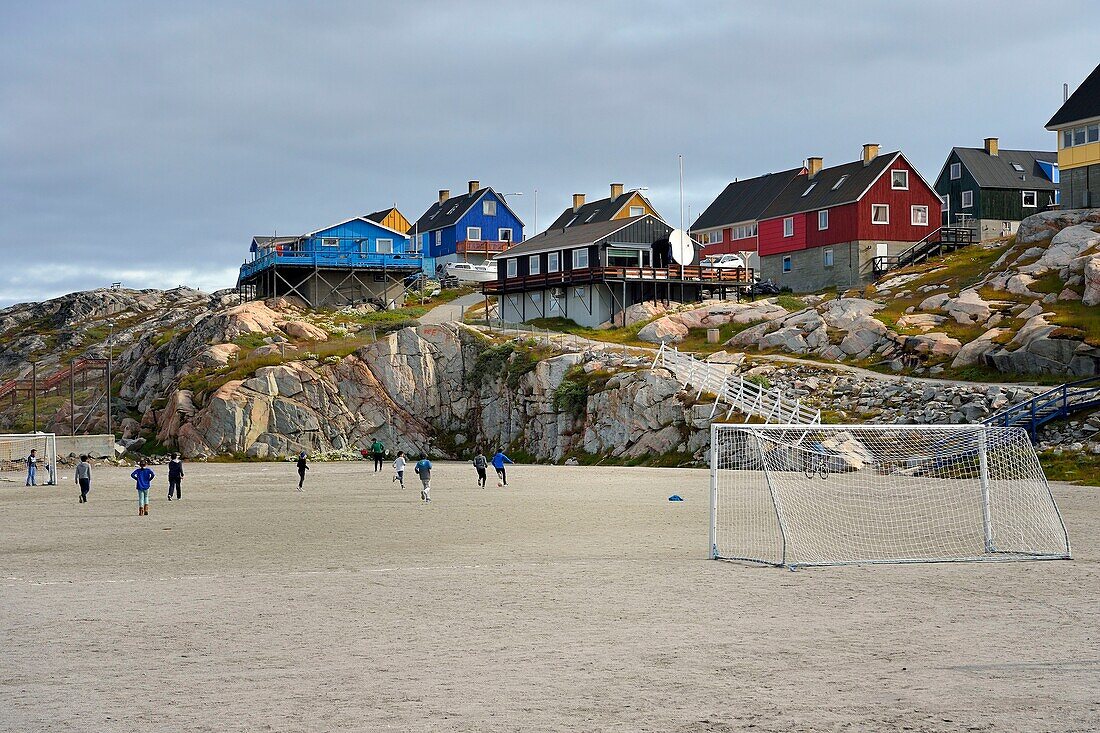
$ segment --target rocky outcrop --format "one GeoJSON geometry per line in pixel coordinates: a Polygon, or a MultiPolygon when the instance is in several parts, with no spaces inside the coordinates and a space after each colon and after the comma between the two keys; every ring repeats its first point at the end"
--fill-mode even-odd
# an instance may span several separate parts
{"type": "Polygon", "coordinates": [[[642,328],[638,335],[641,340],[653,343],[679,343],[688,334],[689,329],[714,328],[731,323],[745,324],[765,321],[786,315],[787,310],[776,304],[773,298],[749,303],[720,303],[670,314],[657,319],[642,328]]]}
{"type": "Polygon", "coordinates": [[[1100,209],[1086,209],[1084,210],[1059,210],[1044,212],[1027,217],[1020,225],[1017,231],[1016,238],[1017,244],[1032,244],[1052,239],[1055,235],[1069,227],[1081,224],[1100,225],[1100,209]]]}

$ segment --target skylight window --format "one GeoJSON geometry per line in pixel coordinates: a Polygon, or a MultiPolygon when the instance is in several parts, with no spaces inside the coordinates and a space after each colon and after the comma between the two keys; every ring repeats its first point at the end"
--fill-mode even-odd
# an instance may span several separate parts
{"type": "Polygon", "coordinates": [[[840,177],[837,181],[832,188],[833,191],[838,190],[846,181],[850,175],[846,174],[840,177]]]}
{"type": "Polygon", "coordinates": [[[804,197],[808,195],[815,187],[818,183],[814,182],[809,185],[801,196],[804,197]]]}
{"type": "Polygon", "coordinates": [[[1018,163],[1013,163],[1011,164],[1014,170],[1020,173],[1024,173],[1024,168],[1018,163]]]}

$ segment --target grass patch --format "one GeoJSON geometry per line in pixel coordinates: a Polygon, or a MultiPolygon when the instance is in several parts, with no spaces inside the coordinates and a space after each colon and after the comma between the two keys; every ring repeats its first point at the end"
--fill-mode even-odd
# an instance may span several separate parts
{"type": "Polygon", "coordinates": [[[1059,293],[1064,289],[1065,285],[1058,271],[1054,270],[1042,276],[1029,285],[1027,288],[1033,292],[1042,294],[1059,293]]]}
{"type": "Polygon", "coordinates": [[[580,366],[575,366],[568,370],[563,380],[555,390],[552,403],[554,409],[558,412],[567,412],[577,419],[584,417],[586,412],[588,397],[604,390],[608,381],[613,376],[610,372],[602,370],[587,372],[580,366]]]}
{"type": "Polygon", "coordinates": [[[251,351],[266,344],[265,339],[269,336],[264,333],[248,333],[237,336],[232,342],[244,351],[251,351]]]}
{"type": "Polygon", "coordinates": [[[528,323],[537,328],[543,328],[594,340],[618,344],[652,348],[653,344],[645,342],[638,338],[638,332],[651,321],[639,322],[623,328],[596,329],[578,325],[574,321],[560,317],[533,319],[528,323]]]}
{"type": "Polygon", "coordinates": [[[1100,456],[1091,454],[1073,453],[1065,452],[1058,454],[1051,451],[1046,451],[1039,454],[1040,463],[1048,480],[1066,481],[1081,485],[1100,486],[1100,456]]]}
{"type": "Polygon", "coordinates": [[[333,320],[337,324],[355,323],[365,328],[372,328],[379,333],[389,333],[406,327],[418,325],[418,318],[431,309],[427,306],[421,306],[417,305],[389,310],[360,313],[338,313],[333,320]]]}
{"type": "Polygon", "coordinates": [[[787,294],[781,294],[775,297],[777,305],[791,312],[803,310],[808,307],[807,303],[800,297],[787,294]]]}

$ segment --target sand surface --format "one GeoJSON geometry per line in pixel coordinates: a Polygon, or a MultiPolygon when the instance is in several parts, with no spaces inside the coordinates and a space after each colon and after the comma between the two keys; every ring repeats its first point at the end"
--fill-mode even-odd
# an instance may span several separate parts
{"type": "Polygon", "coordinates": [[[467,465],[438,464],[431,506],[422,506],[412,480],[403,492],[365,463],[316,464],[301,495],[289,464],[189,465],[182,502],[167,503],[163,476],[154,485],[150,517],[137,517],[135,495],[122,469],[96,469],[90,503],[81,506],[72,483],[35,489],[0,481],[0,731],[727,731],[738,730],[1093,731],[1100,727],[1100,494],[1095,488],[1055,487],[1073,545],[1075,561],[822,568],[795,572],[705,560],[708,473],[694,470],[517,466],[508,489],[477,489],[467,465]],[[675,491],[687,501],[665,501],[675,491]]]}

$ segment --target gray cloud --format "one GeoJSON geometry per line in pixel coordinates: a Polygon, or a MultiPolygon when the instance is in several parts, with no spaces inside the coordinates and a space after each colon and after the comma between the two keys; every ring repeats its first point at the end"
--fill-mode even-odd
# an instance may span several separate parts
{"type": "Polygon", "coordinates": [[[253,233],[301,232],[395,202],[412,218],[432,202],[437,188],[462,189],[469,178],[525,195],[512,201],[531,229],[534,188],[543,227],[576,190],[602,196],[611,180],[644,187],[669,220],[678,221],[677,153],[685,156],[686,198],[694,215],[730,180],[797,165],[806,155],[824,155],[827,164],[855,158],[863,141],[901,149],[932,179],[952,145],[978,144],[985,135],[999,135],[1005,147],[1053,149],[1053,136],[1041,128],[1061,100],[1061,82],[1077,83],[1094,67],[1098,20],[1085,17],[1058,26],[1056,14],[1037,22],[1034,4],[925,2],[899,3],[560,2],[344,3],[31,3],[0,6],[0,245],[8,265],[0,275],[0,306],[121,280],[129,286],[230,286],[253,233]]]}

